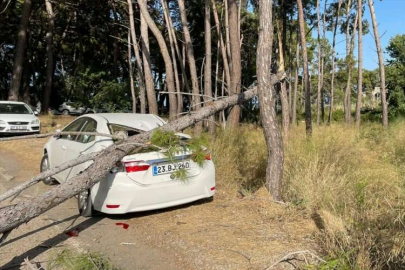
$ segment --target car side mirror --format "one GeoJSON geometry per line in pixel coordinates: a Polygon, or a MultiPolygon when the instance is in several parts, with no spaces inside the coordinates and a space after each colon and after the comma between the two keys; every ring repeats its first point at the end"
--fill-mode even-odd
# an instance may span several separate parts
{"type": "Polygon", "coordinates": [[[34,115],[38,116],[40,114],[36,111],[34,111],[34,115]]]}

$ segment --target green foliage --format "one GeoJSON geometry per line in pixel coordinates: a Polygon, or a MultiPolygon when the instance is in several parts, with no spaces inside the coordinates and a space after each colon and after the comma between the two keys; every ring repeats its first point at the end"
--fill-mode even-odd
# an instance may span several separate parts
{"type": "Polygon", "coordinates": [[[72,251],[68,249],[65,249],[49,262],[47,269],[54,269],[77,270],[77,269],[84,270],[119,270],[115,267],[109,262],[110,261],[99,254],[95,253],[88,253],[80,254],[72,251]]]}
{"type": "MultiPolygon", "coordinates": [[[[163,153],[167,156],[170,161],[175,164],[181,162],[181,161],[176,160],[176,155],[186,151],[190,152],[191,160],[197,164],[198,166],[203,167],[206,161],[206,157],[208,153],[209,153],[204,145],[208,144],[207,137],[203,136],[199,138],[193,138],[191,139],[179,137],[176,133],[172,131],[156,130],[152,135],[150,142],[152,147],[151,150],[155,150],[156,145],[159,149],[163,149],[163,153]]],[[[188,178],[187,169],[180,169],[172,174],[175,178],[181,181],[186,181],[188,178]]]]}
{"type": "Polygon", "coordinates": [[[386,68],[386,82],[388,87],[389,105],[389,112],[392,117],[405,116],[405,53],[405,35],[397,35],[391,39],[387,50],[389,54],[392,59],[388,61],[389,64],[386,68]]]}

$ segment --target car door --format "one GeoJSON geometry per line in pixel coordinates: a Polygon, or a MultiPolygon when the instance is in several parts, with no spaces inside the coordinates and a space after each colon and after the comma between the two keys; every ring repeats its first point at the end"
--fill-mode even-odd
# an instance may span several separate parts
{"type": "MultiPolygon", "coordinates": [[[[52,169],[64,163],[66,152],[68,148],[70,141],[75,140],[78,135],[62,135],[55,139],[50,148],[50,164],[52,169]]],[[[62,132],[75,132],[80,131],[85,122],[85,119],[79,118],[67,126],[62,132]]],[[[66,174],[68,173],[69,169],[61,172],[54,177],[60,182],[66,178],[66,174]]]]}
{"type": "MultiPolygon", "coordinates": [[[[93,135],[79,135],[73,140],[69,141],[64,158],[64,162],[67,162],[80,156],[86,154],[96,151],[98,151],[96,137],[93,135]]],[[[84,117],[85,121],[81,127],[80,132],[97,132],[97,123],[94,119],[90,118],[84,117]]],[[[85,162],[87,163],[80,164],[72,168],[64,175],[65,179],[63,180],[67,180],[70,178],[75,176],[87,168],[92,162],[85,162]]]]}

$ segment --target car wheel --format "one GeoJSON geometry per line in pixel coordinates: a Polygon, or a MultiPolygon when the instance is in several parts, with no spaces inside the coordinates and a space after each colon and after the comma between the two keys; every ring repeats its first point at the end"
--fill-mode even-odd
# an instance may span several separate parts
{"type": "Polygon", "coordinates": [[[86,190],[78,194],[78,207],[80,215],[84,217],[91,217],[93,214],[93,207],[91,198],[90,194],[90,190],[86,190]]]}
{"type": "Polygon", "coordinates": [[[65,108],[62,112],[63,115],[69,115],[69,111],[66,109],[65,108]]]}
{"type": "MultiPolygon", "coordinates": [[[[40,170],[41,173],[49,170],[50,169],[50,165],[48,156],[49,155],[45,154],[42,159],[41,161],[40,170]]],[[[44,184],[49,185],[57,184],[56,183],[56,181],[51,177],[47,177],[47,178],[42,180],[44,184]]]]}

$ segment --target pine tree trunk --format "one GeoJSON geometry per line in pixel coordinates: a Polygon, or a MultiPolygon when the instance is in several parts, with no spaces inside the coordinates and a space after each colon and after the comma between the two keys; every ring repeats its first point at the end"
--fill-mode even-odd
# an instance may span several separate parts
{"type": "Polygon", "coordinates": [[[128,55],[129,77],[130,81],[130,85],[132,100],[132,112],[135,113],[136,113],[136,97],[134,85],[133,74],[132,58],[131,47],[131,32],[129,28],[128,33],[128,40],[127,45],[128,55]]]}
{"type": "Polygon", "coordinates": [[[334,90],[335,70],[335,55],[336,35],[338,23],[338,20],[342,2],[342,0],[339,0],[338,5],[338,7],[334,24],[332,48],[332,74],[331,83],[330,106],[328,120],[328,124],[332,124],[331,123],[333,117],[334,103],[334,90]]]}
{"type": "MultiPolygon", "coordinates": [[[[190,33],[188,27],[188,23],[185,9],[184,0],[178,0],[179,7],[181,18],[183,33],[186,46],[186,51],[190,70],[192,86],[192,94],[193,92],[192,100],[192,104],[193,109],[197,111],[201,108],[201,104],[200,91],[198,84],[198,78],[193,46],[190,33]]],[[[198,135],[202,132],[202,127],[201,122],[195,126],[194,132],[198,135]]]]}
{"type": "Polygon", "coordinates": [[[297,125],[297,120],[296,116],[297,110],[297,95],[299,80],[299,48],[298,35],[300,34],[297,34],[296,56],[295,71],[294,89],[292,105],[292,123],[295,125],[297,125]]]}
{"type": "Polygon", "coordinates": [[[271,80],[271,61],[273,37],[272,8],[272,0],[260,0],[259,7],[259,38],[258,42],[256,66],[257,74],[257,83],[261,120],[268,150],[268,158],[266,172],[266,187],[269,191],[273,199],[278,201],[282,200],[283,157],[283,149],[281,135],[278,126],[275,108],[275,101],[276,99],[273,86],[270,82],[271,80]]]}
{"type": "Polygon", "coordinates": [[[170,57],[166,43],[162,34],[151,17],[149,13],[146,5],[144,1],[137,1],[141,12],[149,28],[154,35],[157,41],[165,63],[166,75],[166,84],[168,89],[169,95],[168,93],[169,99],[169,119],[172,120],[176,118],[177,110],[177,102],[175,89],[174,82],[173,68],[172,61],[170,57]]]}
{"type": "MultiPolygon", "coordinates": [[[[204,83],[204,92],[205,98],[204,96],[205,105],[209,105],[213,101],[212,97],[212,70],[211,72],[212,64],[212,57],[211,34],[210,11],[210,0],[205,0],[205,58],[204,83]]],[[[209,133],[214,134],[215,132],[215,115],[211,115],[208,122],[208,127],[209,133]]]]}
{"type": "Polygon", "coordinates": [[[301,46],[302,50],[302,54],[304,70],[304,78],[305,100],[305,113],[306,131],[307,135],[312,135],[312,129],[311,106],[311,94],[309,74],[308,63],[308,58],[306,44],[306,37],[305,26],[304,15],[303,11],[302,0],[297,0],[298,6],[299,21],[300,33],[301,46]]]}
{"type": "MultiPolygon", "coordinates": [[[[132,0],[127,0],[128,5],[130,28],[133,46],[136,59],[137,73],[137,77],[139,85],[139,89],[140,105],[141,113],[146,113],[145,85],[143,72],[142,61],[141,57],[140,56],[140,50],[138,45],[136,36],[134,19],[133,15],[133,11],[132,0]]],[[[138,2],[142,2],[146,0],[141,0],[138,2]]]]}
{"type": "MultiPolygon", "coordinates": [[[[164,15],[168,29],[171,34],[171,36],[169,33],[169,39],[171,38],[170,42],[172,42],[180,64],[182,75],[182,87],[180,87],[181,90],[186,92],[188,93],[190,92],[186,70],[185,65],[185,57],[180,51],[177,41],[176,35],[174,30],[173,23],[169,14],[169,11],[166,0],[161,0],[164,15]]],[[[178,113],[182,113],[183,103],[183,99],[182,94],[178,95],[178,102],[182,103],[178,105],[178,113]]],[[[174,62],[172,63],[176,64],[176,58],[174,54],[173,53],[173,48],[171,48],[172,50],[172,58],[174,62]]]]}
{"type": "Polygon", "coordinates": [[[46,78],[44,94],[43,103],[42,109],[44,113],[47,113],[49,108],[51,94],[52,86],[52,82],[54,70],[53,49],[53,42],[54,20],[54,15],[51,2],[49,0],[45,0],[45,4],[48,17],[48,27],[46,37],[46,51],[47,59],[46,78]]]}
{"type": "Polygon", "coordinates": [[[346,18],[347,16],[346,25],[346,59],[348,76],[346,88],[345,93],[344,103],[345,119],[346,124],[350,124],[351,122],[351,82],[352,60],[352,56],[350,48],[350,15],[352,2],[353,1],[349,0],[348,1],[346,8],[346,18]]]}
{"type": "Polygon", "coordinates": [[[216,8],[216,4],[215,0],[211,0],[216,27],[220,42],[221,53],[223,61],[223,69],[224,69],[227,86],[229,87],[231,83],[230,76],[230,71],[227,54],[226,51],[226,46],[224,42],[221,27],[220,21],[218,17],[218,13],[216,8]]]}
{"type": "MultiPolygon", "coordinates": [[[[236,0],[227,0],[228,6],[229,33],[231,56],[231,83],[228,89],[230,94],[237,94],[241,93],[241,57],[240,40],[238,28],[238,6],[236,0]]],[[[237,127],[239,124],[241,108],[237,105],[232,108],[228,117],[228,122],[231,127],[237,127]]]]}
{"type": "Polygon", "coordinates": [[[177,114],[179,114],[180,115],[183,111],[183,100],[181,92],[181,88],[179,79],[175,49],[174,40],[176,38],[172,33],[171,25],[169,19],[169,15],[166,6],[165,7],[166,2],[163,0],[160,2],[162,3],[162,7],[165,20],[168,30],[168,34],[171,52],[171,56],[173,61],[174,76],[177,95],[177,114]]]}
{"type": "Polygon", "coordinates": [[[322,63],[322,53],[321,49],[320,26],[320,5],[319,0],[317,0],[316,4],[317,16],[317,37],[318,45],[317,43],[318,49],[318,74],[317,103],[317,125],[321,124],[320,123],[321,99],[321,95],[322,81],[323,80],[322,75],[322,67],[321,69],[322,63]]]}
{"type": "Polygon", "coordinates": [[[363,10],[362,0],[358,0],[358,87],[357,96],[356,111],[355,115],[356,127],[360,129],[361,118],[362,96],[363,71],[363,50],[362,37],[363,33],[362,28],[362,8],[363,10]]]}
{"type": "Polygon", "coordinates": [[[151,62],[149,44],[148,26],[143,17],[140,13],[141,23],[141,32],[142,54],[143,64],[145,80],[146,92],[146,97],[147,95],[149,113],[157,115],[158,113],[157,103],[155,90],[154,81],[151,68],[151,62]]]}
{"type": "Polygon", "coordinates": [[[25,52],[27,40],[27,30],[30,17],[31,11],[32,0],[24,0],[21,19],[18,34],[13,67],[13,72],[11,80],[9,93],[8,100],[15,101],[19,101],[19,93],[21,82],[22,73],[24,60],[25,56],[25,52]]]}
{"type": "MultiPolygon", "coordinates": [[[[283,135],[288,135],[289,128],[290,118],[289,114],[290,108],[288,100],[286,85],[285,81],[280,82],[280,98],[282,110],[282,119],[283,135]]],[[[284,56],[283,54],[284,50],[283,43],[284,45],[280,22],[278,20],[276,21],[277,25],[278,49],[279,59],[279,63],[278,72],[285,72],[285,65],[284,56]]]]}
{"type": "Polygon", "coordinates": [[[372,0],[368,0],[368,3],[372,20],[375,41],[377,49],[379,63],[380,81],[381,100],[382,114],[382,125],[387,128],[388,126],[388,106],[386,97],[385,72],[383,52],[381,46],[380,39],[376,17],[372,0]]]}

